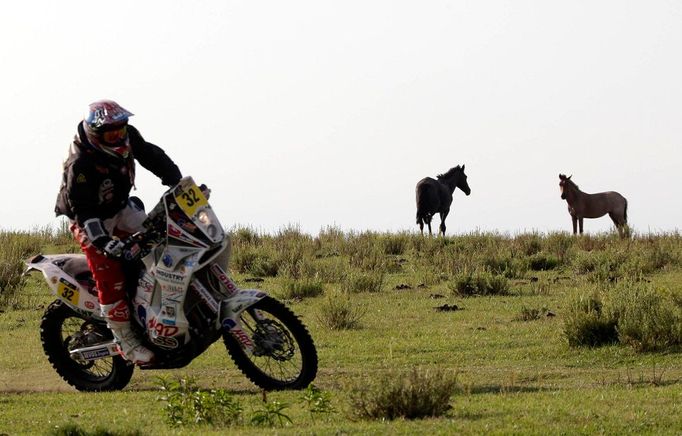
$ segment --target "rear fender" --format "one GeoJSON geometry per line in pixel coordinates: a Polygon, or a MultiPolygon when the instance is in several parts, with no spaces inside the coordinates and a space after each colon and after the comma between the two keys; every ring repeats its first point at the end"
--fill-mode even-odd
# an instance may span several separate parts
{"type": "Polygon", "coordinates": [[[25,261],[27,267],[24,273],[25,275],[35,271],[41,272],[52,294],[57,296],[61,300],[77,312],[85,316],[90,316],[96,319],[103,319],[100,312],[100,306],[97,296],[92,294],[80,284],[75,278],[68,274],[59,267],[60,263],[67,260],[78,257],[83,255],[69,254],[62,255],[38,255],[25,261]]]}

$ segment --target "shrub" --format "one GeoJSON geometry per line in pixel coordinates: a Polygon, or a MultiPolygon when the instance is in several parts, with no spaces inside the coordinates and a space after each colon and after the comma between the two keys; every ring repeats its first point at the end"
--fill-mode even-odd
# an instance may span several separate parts
{"type": "Polygon", "coordinates": [[[529,257],[528,261],[531,270],[536,271],[543,271],[555,269],[560,263],[559,259],[555,256],[550,254],[544,253],[537,253],[529,257]]]}
{"type": "Polygon", "coordinates": [[[138,431],[124,432],[112,431],[98,426],[94,431],[88,431],[76,424],[67,424],[63,426],[57,426],[47,434],[51,436],[140,436],[143,434],[138,431]]]}
{"type": "Polygon", "coordinates": [[[345,278],[342,283],[342,291],[353,293],[366,292],[379,292],[383,287],[385,276],[383,272],[362,272],[358,273],[352,273],[345,278]]]}
{"type": "Polygon", "coordinates": [[[675,302],[676,298],[651,286],[640,282],[641,283],[625,283],[614,290],[615,295],[612,301],[612,311],[618,314],[618,325],[617,329],[620,342],[631,346],[640,352],[659,351],[676,347],[682,344],[682,307],[675,302]]]}
{"type": "Polygon", "coordinates": [[[370,383],[366,383],[352,388],[350,396],[351,412],[355,417],[363,419],[385,419],[392,420],[397,418],[414,419],[443,416],[451,407],[449,403],[457,385],[456,377],[439,370],[420,370],[415,368],[407,374],[389,373],[370,383]]]}
{"type": "Polygon", "coordinates": [[[43,236],[22,232],[0,232],[0,308],[3,308],[9,301],[22,282],[22,275],[25,267],[24,260],[32,255],[38,254],[41,248],[42,243],[47,241],[49,236],[43,236]]]}
{"type": "Polygon", "coordinates": [[[546,307],[538,308],[532,308],[523,306],[519,315],[514,320],[521,321],[531,321],[538,320],[544,317],[548,313],[548,309],[546,307]]]}
{"type": "Polygon", "coordinates": [[[283,298],[288,299],[300,299],[318,296],[322,294],[324,290],[324,286],[321,282],[312,280],[287,280],[284,285],[283,294],[283,298]]]}
{"type": "Polygon", "coordinates": [[[449,285],[451,290],[456,294],[462,296],[487,295],[505,295],[509,293],[509,282],[507,278],[500,275],[496,275],[486,271],[477,271],[475,272],[465,272],[457,275],[449,285]]]}
{"type": "Polygon", "coordinates": [[[534,255],[542,250],[542,245],[543,239],[540,234],[534,233],[520,235],[515,238],[515,242],[519,244],[521,248],[521,250],[526,256],[530,256],[534,255]]]}
{"type": "Polygon", "coordinates": [[[348,275],[348,266],[344,259],[337,257],[330,257],[328,258],[320,258],[306,264],[304,270],[304,276],[309,277],[313,277],[325,283],[339,283],[348,275]]]}
{"type": "Polygon", "coordinates": [[[261,277],[272,277],[277,275],[278,271],[278,264],[273,258],[262,249],[245,247],[235,251],[232,257],[232,265],[239,273],[247,273],[261,277]]]}
{"type": "Polygon", "coordinates": [[[617,322],[614,316],[604,311],[602,297],[597,293],[593,293],[588,295],[582,294],[572,298],[569,302],[564,323],[564,333],[570,346],[589,346],[593,347],[611,343],[615,343],[619,340],[616,328],[617,322]]]}
{"type": "Polygon", "coordinates": [[[258,245],[261,241],[261,237],[254,229],[242,227],[231,231],[231,239],[235,245],[258,245]]]}
{"type": "Polygon", "coordinates": [[[322,325],[332,330],[346,330],[359,328],[361,319],[365,316],[366,310],[353,301],[353,299],[346,294],[336,292],[327,296],[320,309],[317,319],[322,325]]]}
{"type": "Polygon", "coordinates": [[[389,255],[401,255],[405,252],[409,242],[409,236],[405,234],[400,234],[392,235],[388,234],[381,237],[381,241],[383,246],[383,250],[384,254],[389,255]]]}

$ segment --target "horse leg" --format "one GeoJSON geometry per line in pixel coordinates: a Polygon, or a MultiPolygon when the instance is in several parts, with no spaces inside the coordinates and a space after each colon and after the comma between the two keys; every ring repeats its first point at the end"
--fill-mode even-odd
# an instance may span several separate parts
{"type": "Polygon", "coordinates": [[[577,234],[577,218],[575,215],[571,215],[572,220],[573,232],[574,235],[577,234]]]}
{"type": "Polygon", "coordinates": [[[428,226],[429,234],[431,236],[432,236],[432,232],[431,223],[432,216],[427,216],[425,220],[428,226]]]}
{"type": "Polygon", "coordinates": [[[439,228],[442,235],[444,238],[446,229],[445,220],[449,212],[449,210],[447,210],[445,211],[440,213],[441,221],[439,228]]]}
{"type": "Polygon", "coordinates": [[[583,217],[579,217],[579,231],[582,236],[583,233],[583,217]]]}
{"type": "Polygon", "coordinates": [[[609,211],[609,215],[617,229],[620,237],[623,238],[625,235],[626,228],[626,224],[625,219],[618,216],[614,213],[609,211]]]}
{"type": "Polygon", "coordinates": [[[424,223],[421,217],[418,217],[417,222],[419,226],[422,237],[424,234],[423,230],[424,226],[424,223]]]}

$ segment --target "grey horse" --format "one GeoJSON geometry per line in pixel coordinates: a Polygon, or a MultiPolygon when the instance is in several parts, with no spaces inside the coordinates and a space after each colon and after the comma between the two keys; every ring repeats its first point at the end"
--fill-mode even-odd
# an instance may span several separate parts
{"type": "Polygon", "coordinates": [[[620,236],[623,237],[627,235],[627,211],[628,201],[618,192],[612,191],[590,194],[581,191],[575,183],[571,179],[572,176],[566,176],[563,174],[559,174],[560,182],[561,198],[566,200],[568,205],[568,211],[572,218],[573,230],[573,234],[577,233],[578,227],[581,235],[583,232],[583,218],[598,218],[603,216],[608,213],[610,217],[616,226],[620,236]]]}

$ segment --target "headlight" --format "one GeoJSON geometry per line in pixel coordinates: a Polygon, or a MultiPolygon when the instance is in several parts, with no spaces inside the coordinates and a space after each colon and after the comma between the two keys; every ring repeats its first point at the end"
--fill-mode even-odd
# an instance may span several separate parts
{"type": "Polygon", "coordinates": [[[210,218],[209,214],[204,210],[202,211],[200,211],[197,217],[200,222],[206,225],[210,224],[211,221],[210,218]]]}
{"type": "Polygon", "coordinates": [[[208,224],[206,231],[209,237],[213,239],[214,238],[216,237],[217,232],[217,228],[215,225],[211,224],[209,226],[208,224]]]}

